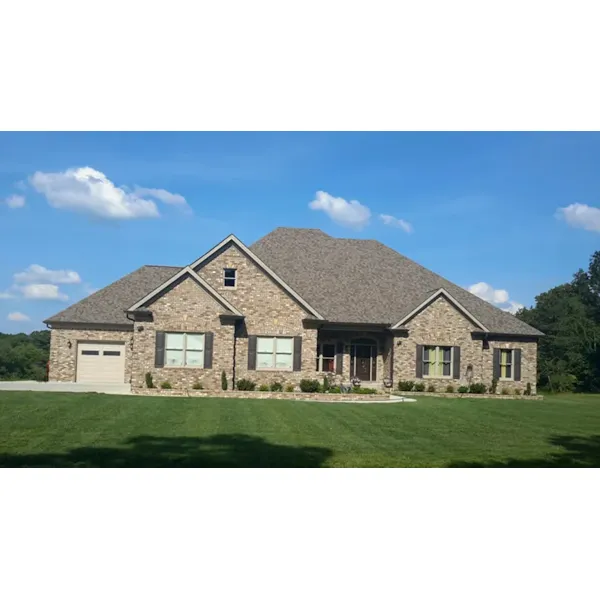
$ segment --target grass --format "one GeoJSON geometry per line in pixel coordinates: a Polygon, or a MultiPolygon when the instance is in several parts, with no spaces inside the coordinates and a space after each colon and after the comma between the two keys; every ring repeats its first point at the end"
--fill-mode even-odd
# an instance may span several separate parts
{"type": "Polygon", "coordinates": [[[546,467],[600,467],[600,395],[556,395],[540,400],[474,399],[441,399],[421,396],[415,404],[370,405],[324,404],[274,400],[119,396],[11,391],[0,393],[0,466],[7,467],[340,467],[546,467]]]}

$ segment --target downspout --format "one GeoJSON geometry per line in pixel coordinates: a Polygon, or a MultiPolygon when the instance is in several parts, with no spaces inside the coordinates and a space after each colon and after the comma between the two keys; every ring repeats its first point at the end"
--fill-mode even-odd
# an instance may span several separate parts
{"type": "Polygon", "coordinates": [[[126,311],[126,318],[131,321],[132,321],[133,325],[130,347],[130,377],[129,382],[131,386],[132,384],[133,375],[134,369],[134,347],[135,325],[135,318],[131,319],[129,315],[126,311]]]}

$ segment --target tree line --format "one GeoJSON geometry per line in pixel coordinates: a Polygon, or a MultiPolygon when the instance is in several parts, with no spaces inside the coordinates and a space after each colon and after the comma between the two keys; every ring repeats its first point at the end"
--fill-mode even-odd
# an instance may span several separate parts
{"type": "Polygon", "coordinates": [[[596,251],[591,257],[587,271],[581,269],[573,276],[572,281],[553,288],[537,296],[533,307],[521,309],[516,316],[546,334],[539,340],[538,351],[538,386],[542,389],[559,392],[563,391],[600,392],[600,251],[596,251]]]}
{"type": "Polygon", "coordinates": [[[46,376],[46,366],[49,358],[50,340],[50,330],[33,331],[29,334],[10,334],[0,333],[0,380],[44,380],[46,376]]]}

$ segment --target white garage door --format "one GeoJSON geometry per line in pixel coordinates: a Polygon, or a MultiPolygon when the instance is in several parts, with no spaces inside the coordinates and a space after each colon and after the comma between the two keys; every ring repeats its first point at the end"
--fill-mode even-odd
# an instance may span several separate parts
{"type": "Polygon", "coordinates": [[[77,365],[77,382],[98,383],[124,383],[125,359],[125,347],[123,343],[106,343],[78,342],[77,365]]]}

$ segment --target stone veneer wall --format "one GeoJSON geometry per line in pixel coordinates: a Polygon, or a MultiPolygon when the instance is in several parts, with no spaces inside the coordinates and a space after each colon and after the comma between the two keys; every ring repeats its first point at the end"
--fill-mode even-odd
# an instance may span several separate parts
{"type": "Polygon", "coordinates": [[[76,382],[77,351],[78,341],[111,342],[125,342],[125,368],[124,383],[128,383],[130,378],[132,356],[130,346],[133,334],[131,330],[126,331],[110,330],[100,328],[96,329],[53,328],[51,332],[49,362],[49,381],[64,382],[76,382]],[[68,347],[69,340],[73,346],[68,347]]]}
{"type": "Polygon", "coordinates": [[[493,348],[497,347],[514,349],[518,348],[522,349],[521,372],[521,382],[507,381],[498,383],[498,392],[504,387],[524,391],[528,382],[532,385],[532,394],[536,392],[537,343],[529,341],[490,341],[488,349],[483,350],[483,341],[479,339],[472,339],[471,333],[475,327],[473,323],[444,298],[440,297],[410,320],[407,324],[409,333],[407,338],[397,338],[402,343],[394,349],[394,387],[401,380],[416,381],[416,344],[430,345],[461,346],[461,378],[457,380],[450,378],[422,378],[423,383],[436,385],[437,391],[442,391],[450,384],[456,388],[461,385],[469,385],[465,375],[468,364],[473,366],[473,383],[480,382],[490,386],[493,376],[493,348]]]}
{"type": "Polygon", "coordinates": [[[145,387],[145,373],[152,373],[155,385],[159,386],[162,382],[167,381],[175,388],[190,388],[198,381],[207,389],[221,389],[221,372],[225,370],[230,387],[233,378],[234,324],[222,324],[220,316],[225,309],[197,283],[188,277],[161,296],[149,306],[153,314],[153,323],[148,321],[136,323],[134,335],[132,374],[132,386],[136,388],[145,387]],[[156,331],[189,332],[213,332],[213,366],[210,370],[199,367],[155,367],[155,353],[156,331]],[[138,331],[138,326],[143,327],[143,331],[138,331]]]}
{"type": "Polygon", "coordinates": [[[276,382],[297,384],[302,378],[315,378],[317,329],[305,329],[302,321],[309,315],[294,299],[233,244],[225,247],[207,263],[200,266],[198,273],[216,290],[236,307],[245,317],[244,325],[240,328],[236,342],[235,372],[236,380],[248,378],[260,384],[276,382]],[[248,335],[267,336],[301,336],[303,341],[302,346],[302,371],[282,371],[248,370],[248,335]],[[223,272],[224,268],[233,268],[237,271],[236,288],[225,287],[223,283],[223,272]]]}

